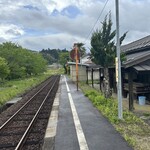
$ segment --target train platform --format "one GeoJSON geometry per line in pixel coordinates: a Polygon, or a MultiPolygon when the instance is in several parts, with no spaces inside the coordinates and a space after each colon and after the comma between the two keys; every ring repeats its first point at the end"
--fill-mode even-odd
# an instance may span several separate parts
{"type": "Polygon", "coordinates": [[[92,104],[88,98],[84,96],[84,95],[80,89],[77,92],[76,86],[72,80],[67,77],[63,75],[61,77],[59,89],[54,102],[51,114],[47,128],[43,150],[132,150],[132,149],[123,138],[108,121],[92,104]]]}

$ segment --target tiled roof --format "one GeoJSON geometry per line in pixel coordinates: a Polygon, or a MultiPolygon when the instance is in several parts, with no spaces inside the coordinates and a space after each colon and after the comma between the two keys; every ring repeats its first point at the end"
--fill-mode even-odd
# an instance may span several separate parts
{"type": "Polygon", "coordinates": [[[148,36],[147,36],[143,38],[138,40],[125,45],[121,46],[121,51],[126,53],[133,52],[140,50],[145,49],[149,47],[150,47],[150,35],[148,36]]]}
{"type": "Polygon", "coordinates": [[[133,68],[138,71],[142,72],[143,71],[150,71],[150,64],[140,64],[133,67],[133,68]]]}
{"type": "Polygon", "coordinates": [[[86,60],[88,61],[84,62],[84,64],[95,64],[90,60],[86,60]]]}
{"type": "Polygon", "coordinates": [[[142,51],[134,53],[127,55],[126,54],[126,59],[127,59],[124,63],[123,61],[123,66],[126,68],[136,65],[150,59],[150,50],[148,51],[142,51]]]}

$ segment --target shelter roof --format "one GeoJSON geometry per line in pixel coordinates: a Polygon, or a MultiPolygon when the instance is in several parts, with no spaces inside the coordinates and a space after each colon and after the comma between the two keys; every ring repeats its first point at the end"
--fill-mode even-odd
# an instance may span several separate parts
{"type": "MultiPolygon", "coordinates": [[[[76,62],[69,62],[66,64],[71,65],[76,65],[76,62]]],[[[86,64],[78,63],[79,66],[87,66],[89,64],[86,64]]]]}
{"type": "MultiPolygon", "coordinates": [[[[86,64],[78,63],[79,66],[85,66],[89,68],[96,68],[94,69],[99,68],[104,68],[99,65],[91,64],[86,64]]],[[[69,65],[76,65],[76,62],[68,62],[69,65]]]]}
{"type": "MultiPolygon", "coordinates": [[[[133,67],[138,70],[139,70],[139,71],[144,69],[145,71],[147,67],[143,66],[140,66],[140,64],[146,61],[150,60],[150,35],[148,36],[147,36],[138,40],[125,45],[121,46],[121,51],[125,53],[126,55],[126,60],[127,61],[123,62],[123,67],[127,68],[132,67],[133,67]]],[[[150,63],[150,61],[148,64],[149,67],[150,63]]]]}
{"type": "MultiPolygon", "coordinates": [[[[141,70],[149,71],[150,61],[147,60],[150,60],[150,35],[148,36],[147,36],[143,38],[138,40],[125,45],[121,46],[121,51],[124,52],[125,52],[126,56],[126,61],[122,63],[122,67],[126,68],[133,67],[138,71],[143,71],[141,70]],[[141,64],[144,62],[149,62],[146,64],[141,64]]],[[[103,68],[102,66],[93,64],[90,64],[91,62],[88,64],[80,64],[79,62],[79,65],[81,65],[85,66],[89,68],[97,69],[99,68],[103,68]]],[[[75,62],[70,62],[68,64],[72,65],[74,64],[75,66],[75,62]]],[[[116,66],[111,66],[113,67],[109,67],[109,68],[113,68],[116,66]]]]}
{"type": "Polygon", "coordinates": [[[147,36],[138,40],[125,45],[121,46],[121,51],[127,53],[131,53],[134,52],[132,53],[139,51],[143,51],[144,49],[144,51],[148,48],[150,48],[150,35],[148,36],[147,36]]]}
{"type": "Polygon", "coordinates": [[[138,64],[140,65],[135,65],[133,68],[137,71],[143,72],[146,71],[150,71],[150,64],[138,64]]]}
{"type": "Polygon", "coordinates": [[[148,60],[150,60],[150,49],[149,51],[145,51],[133,53],[128,55],[126,55],[126,59],[127,59],[124,63],[123,61],[123,66],[126,68],[139,64],[148,60]]]}

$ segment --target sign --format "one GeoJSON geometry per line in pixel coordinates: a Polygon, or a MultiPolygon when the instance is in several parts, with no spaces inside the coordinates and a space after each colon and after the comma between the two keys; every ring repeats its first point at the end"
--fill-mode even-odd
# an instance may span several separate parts
{"type": "MultiPolygon", "coordinates": [[[[70,53],[70,58],[75,61],[76,59],[76,52],[74,47],[73,51],[72,49],[70,53]]],[[[79,50],[77,50],[77,58],[79,61],[80,57],[79,50]]]]}

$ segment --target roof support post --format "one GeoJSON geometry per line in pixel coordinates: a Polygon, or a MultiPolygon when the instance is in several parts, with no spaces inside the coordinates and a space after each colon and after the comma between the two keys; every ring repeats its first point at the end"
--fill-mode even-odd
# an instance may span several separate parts
{"type": "Polygon", "coordinates": [[[128,79],[129,93],[129,109],[131,112],[134,108],[133,104],[134,106],[133,99],[133,73],[131,68],[130,67],[128,75],[128,79]]]}
{"type": "Polygon", "coordinates": [[[94,71],[92,67],[91,77],[92,81],[92,87],[94,87],[93,80],[93,73],[94,71]]]}
{"type": "Polygon", "coordinates": [[[88,65],[86,68],[86,73],[87,77],[86,84],[88,84],[88,65]]]}
{"type": "Polygon", "coordinates": [[[99,86],[101,92],[101,68],[99,68],[99,86]]]}

